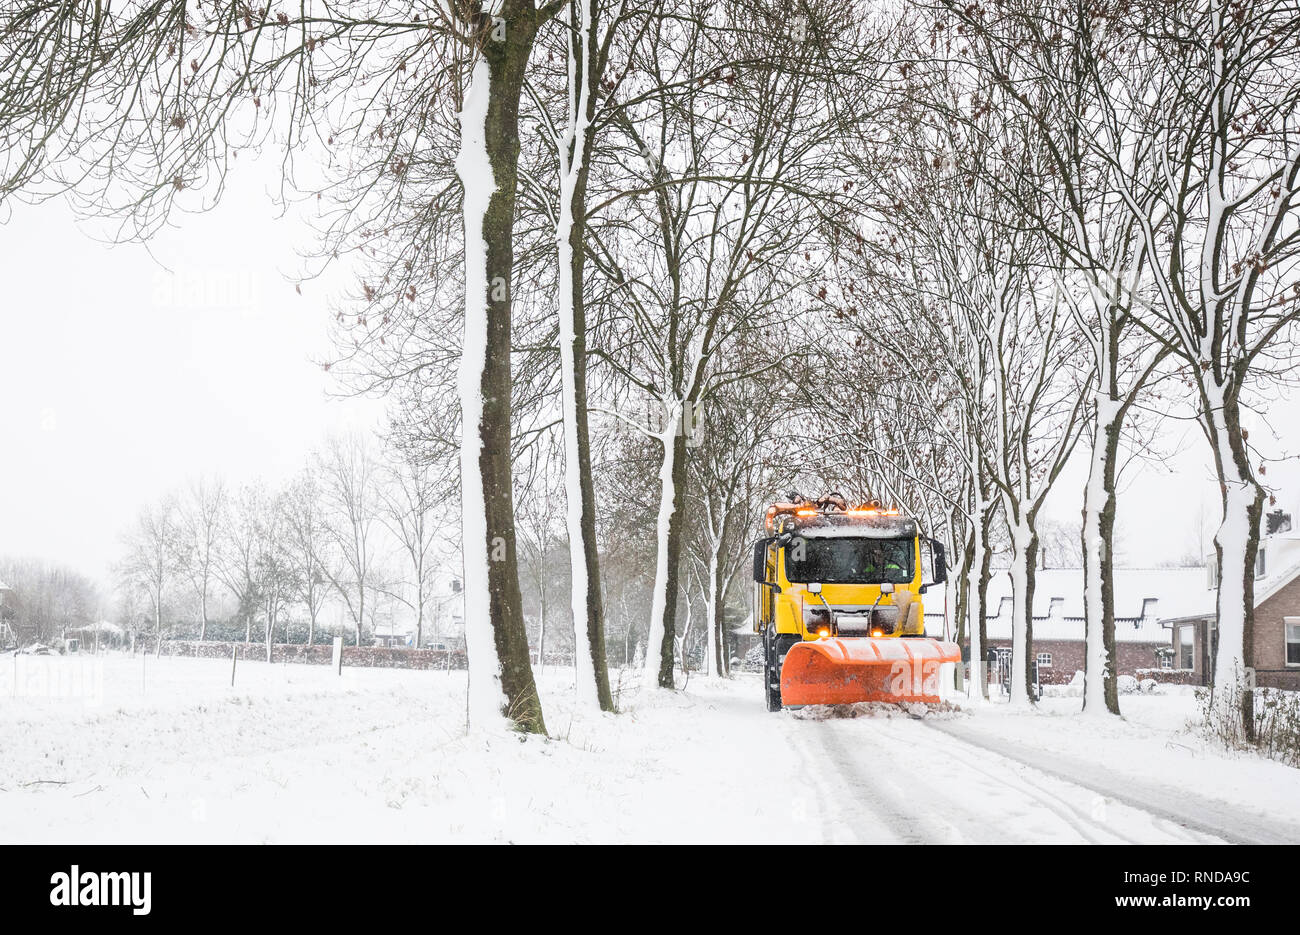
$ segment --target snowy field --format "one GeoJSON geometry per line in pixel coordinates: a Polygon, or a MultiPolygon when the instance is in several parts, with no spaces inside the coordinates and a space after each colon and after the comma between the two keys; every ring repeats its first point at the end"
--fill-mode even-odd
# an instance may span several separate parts
{"type": "Polygon", "coordinates": [[[1263,841],[1300,843],[1300,771],[1259,759],[1211,750],[1184,727],[1196,709],[1189,690],[1122,698],[1126,718],[1099,723],[1077,716],[1078,699],[1048,698],[1036,713],[1012,713],[1002,706],[935,714],[919,721],[893,710],[848,717],[816,708],[768,715],[753,675],[719,683],[693,678],[685,691],[623,696],[619,716],[576,716],[571,707],[571,670],[548,670],[540,678],[550,738],[464,735],[465,673],[348,668],[338,677],[326,667],[241,663],[232,689],[229,662],[194,659],[103,656],[0,658],[0,842],[975,842],[1081,843],[1263,841]]]}

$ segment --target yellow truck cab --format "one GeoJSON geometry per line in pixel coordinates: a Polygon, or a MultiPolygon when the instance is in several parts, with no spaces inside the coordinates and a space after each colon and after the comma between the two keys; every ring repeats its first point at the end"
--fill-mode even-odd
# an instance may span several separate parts
{"type": "Polygon", "coordinates": [[[763,636],[766,692],[769,711],[794,703],[828,703],[874,693],[864,669],[902,658],[899,652],[875,645],[876,641],[926,638],[922,596],[930,586],[947,580],[943,545],[921,535],[917,520],[873,501],[852,508],[838,493],[815,500],[795,496],[767,507],[764,536],[753,544],[753,573],[755,584],[754,629],[763,636]],[[847,657],[835,667],[846,683],[839,688],[782,682],[785,659],[796,644],[812,641],[835,641],[822,649],[847,657]],[[931,568],[931,580],[925,580],[926,557],[931,568]]]}

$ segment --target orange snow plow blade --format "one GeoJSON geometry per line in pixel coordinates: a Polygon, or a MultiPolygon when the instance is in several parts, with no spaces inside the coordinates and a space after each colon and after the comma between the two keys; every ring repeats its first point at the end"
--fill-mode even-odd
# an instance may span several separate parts
{"type": "Polygon", "coordinates": [[[781,702],[788,706],[866,702],[905,703],[940,703],[940,668],[945,663],[956,663],[961,659],[958,644],[927,638],[896,638],[845,637],[796,643],[786,655],[781,673],[781,702]]]}

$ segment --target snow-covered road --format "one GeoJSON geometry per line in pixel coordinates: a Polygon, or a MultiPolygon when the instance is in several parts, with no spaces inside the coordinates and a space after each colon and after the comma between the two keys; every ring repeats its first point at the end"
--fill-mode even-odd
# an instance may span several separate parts
{"type": "Polygon", "coordinates": [[[244,664],[232,689],[228,663],[207,660],[110,657],[98,661],[52,660],[49,674],[83,673],[80,690],[58,698],[18,667],[0,667],[0,842],[489,841],[840,843],[1081,843],[1300,842],[1300,771],[1252,757],[1233,757],[1207,747],[1183,726],[1195,707],[1188,695],[1125,697],[1125,720],[1080,718],[1077,699],[1049,699],[1036,712],[1014,713],[1001,706],[913,718],[892,708],[850,718],[817,709],[767,714],[756,677],[691,681],[684,691],[623,695],[621,715],[593,715],[573,710],[572,671],[549,669],[539,680],[552,738],[464,735],[464,674],[352,669],[339,678],[323,667],[244,664]]]}
{"type": "Polygon", "coordinates": [[[936,734],[923,720],[878,717],[797,722],[790,741],[807,749],[809,758],[826,764],[821,791],[838,813],[828,824],[826,841],[874,843],[1032,843],[1043,842],[1112,844],[1135,843],[1220,843],[1220,839],[1169,820],[1169,814],[1152,814],[1129,803],[977,745],[936,734]]]}
{"type": "MultiPolygon", "coordinates": [[[[1250,805],[1249,788],[1243,789],[1242,801],[1234,804],[1204,796],[1198,791],[1194,776],[1183,776],[1183,782],[1159,782],[1131,775],[1116,774],[1105,767],[1075,756],[1047,753],[1035,747],[968,729],[959,723],[928,722],[953,741],[952,749],[956,755],[967,746],[999,759],[1002,763],[1064,782],[1089,791],[1104,808],[1112,804],[1148,815],[1159,828],[1184,840],[1244,844],[1284,844],[1300,842],[1300,825],[1286,815],[1262,813],[1250,805]]],[[[1288,773],[1279,773],[1280,780],[1293,779],[1288,773]]]]}

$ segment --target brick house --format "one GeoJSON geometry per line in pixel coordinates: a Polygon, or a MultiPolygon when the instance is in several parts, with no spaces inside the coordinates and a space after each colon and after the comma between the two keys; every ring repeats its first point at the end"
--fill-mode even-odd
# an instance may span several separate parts
{"type": "MultiPolygon", "coordinates": [[[[1292,530],[1290,516],[1279,511],[1268,514],[1256,564],[1253,646],[1256,683],[1261,686],[1300,690],[1300,532],[1292,530]]],[[[1187,673],[1187,681],[1199,685],[1210,685],[1217,646],[1215,563],[1211,555],[1199,586],[1197,606],[1188,611],[1162,617],[1161,624],[1166,629],[1175,669],[1187,673]]]]}
{"type": "MultiPolygon", "coordinates": [[[[1197,567],[1167,568],[1118,568],[1114,569],[1116,654],[1117,674],[1139,676],[1139,670],[1166,669],[1173,665],[1169,632],[1162,625],[1162,617],[1191,611],[1205,587],[1205,571],[1197,567]]],[[[1032,649],[1039,665],[1039,679],[1045,684],[1065,684],[1085,668],[1085,618],[1083,598],[1083,572],[1082,568],[1037,569],[1035,583],[1032,649]]],[[[1008,571],[995,572],[988,586],[987,646],[1005,656],[1010,655],[1012,640],[1012,587],[1008,571]]]]}

